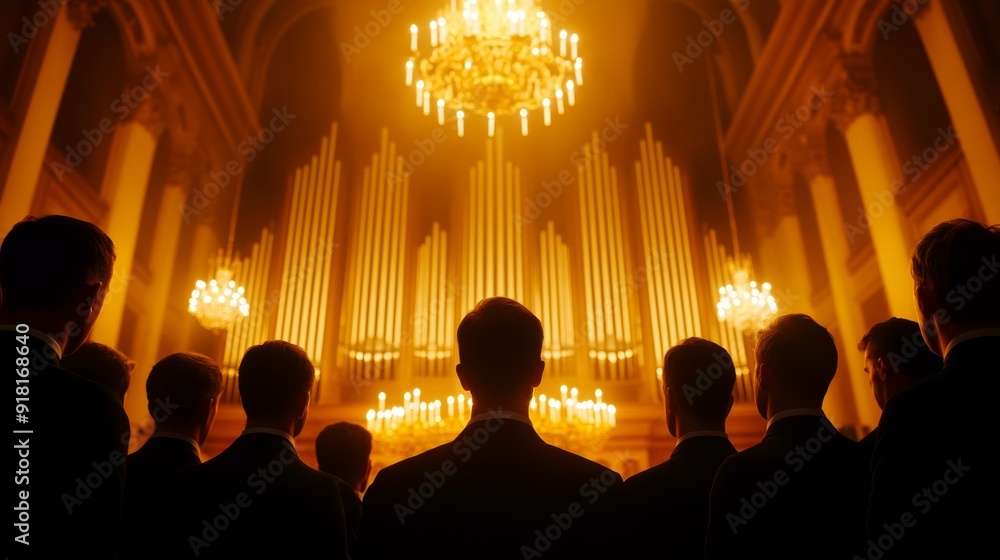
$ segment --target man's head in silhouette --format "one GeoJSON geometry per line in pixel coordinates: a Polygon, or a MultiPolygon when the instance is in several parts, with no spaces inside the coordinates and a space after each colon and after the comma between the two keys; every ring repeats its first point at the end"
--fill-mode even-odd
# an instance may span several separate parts
{"type": "Polygon", "coordinates": [[[10,324],[25,323],[40,331],[51,334],[62,348],[64,355],[71,354],[86,340],[101,310],[111,279],[116,256],[113,242],[100,228],[91,223],[66,216],[52,215],[39,218],[29,217],[15,225],[7,234],[0,248],[0,323],[10,324]]]}
{"type": "Polygon", "coordinates": [[[362,426],[347,422],[339,422],[325,427],[316,438],[316,454],[319,470],[338,477],[352,486],[357,493],[365,492],[371,470],[372,434],[362,426]]]}
{"type": "Polygon", "coordinates": [[[474,405],[473,414],[480,414],[490,410],[501,410],[527,415],[533,389],[540,384],[544,365],[541,356],[543,333],[541,322],[523,305],[509,298],[495,297],[483,300],[464,317],[457,330],[460,363],[455,367],[463,388],[471,392],[474,405]]]}
{"type": "Polygon", "coordinates": [[[217,364],[206,356],[196,353],[184,352],[167,355],[153,366],[146,383],[148,409],[155,423],[155,433],[172,433],[189,437],[202,446],[214,424],[222,388],[222,373],[217,364]]]}
{"type": "Polygon", "coordinates": [[[130,384],[130,375],[136,364],[128,356],[113,348],[103,344],[91,341],[87,341],[78,348],[76,352],[66,357],[61,364],[63,368],[102,386],[106,388],[112,392],[120,405],[123,401],[130,384]]]}
{"type": "Polygon", "coordinates": [[[943,367],[941,358],[933,353],[927,346],[921,335],[920,325],[914,321],[894,317],[871,327],[861,340],[857,348],[865,354],[865,371],[868,375],[876,401],[880,409],[894,396],[921,380],[940,371],[943,367]]]}
{"type": "Polygon", "coordinates": [[[834,340],[828,330],[805,314],[787,314],[775,319],[757,334],[755,382],[755,401],[759,413],[765,420],[784,410],[803,408],[820,409],[826,394],[837,370],[838,356],[834,340]]]}
{"type": "Polygon", "coordinates": [[[663,384],[668,430],[673,437],[680,437],[689,432],[702,430],[725,431],[725,422],[734,402],[733,391],[736,379],[735,367],[728,352],[716,343],[697,337],[684,339],[666,352],[663,365],[663,384]]]}
{"type": "Polygon", "coordinates": [[[911,273],[914,283],[914,299],[922,334],[928,346],[937,355],[944,356],[955,338],[973,330],[1000,327],[1000,226],[987,226],[971,220],[960,219],[941,223],[925,235],[914,249],[911,260],[911,273]]]}
{"type": "Polygon", "coordinates": [[[239,367],[238,376],[239,391],[247,418],[247,428],[269,428],[283,431],[294,437],[300,433],[307,415],[312,386],[315,376],[315,369],[309,357],[302,348],[286,341],[274,340],[247,349],[239,367]]]}

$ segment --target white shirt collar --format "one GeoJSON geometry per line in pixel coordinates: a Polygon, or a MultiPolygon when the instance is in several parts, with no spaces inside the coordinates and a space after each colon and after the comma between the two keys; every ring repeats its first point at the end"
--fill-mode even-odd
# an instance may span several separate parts
{"type": "Polygon", "coordinates": [[[469,424],[480,422],[493,418],[497,418],[508,419],[523,423],[533,427],[531,420],[526,416],[513,412],[498,410],[492,411],[472,416],[469,421],[469,424]]]}
{"type": "Polygon", "coordinates": [[[181,434],[170,432],[162,432],[158,431],[149,438],[152,439],[176,439],[187,443],[194,448],[197,455],[201,458],[200,446],[194,439],[181,434]]]}
{"type": "MultiPolygon", "coordinates": [[[[62,359],[63,349],[53,337],[43,332],[33,328],[29,328],[26,334],[32,337],[37,338],[52,348],[60,361],[62,359]]],[[[16,325],[6,325],[0,325],[0,330],[18,332],[16,329],[16,325]]]]}
{"type": "Polygon", "coordinates": [[[679,445],[683,441],[697,437],[719,437],[729,439],[728,435],[725,431],[702,430],[694,431],[688,432],[678,438],[675,445],[679,445]]]}
{"type": "Polygon", "coordinates": [[[295,442],[293,437],[284,431],[268,428],[259,427],[261,428],[249,428],[242,431],[241,435],[260,434],[268,434],[282,437],[290,443],[293,449],[295,449],[295,442]]]}
{"type": "Polygon", "coordinates": [[[788,409],[775,414],[770,418],[768,419],[766,428],[769,429],[774,422],[786,418],[794,416],[810,416],[824,418],[825,414],[822,409],[814,408],[796,408],[794,409],[788,409]]]}
{"type": "Polygon", "coordinates": [[[958,343],[975,338],[1000,336],[1000,328],[984,328],[980,329],[974,329],[957,336],[951,340],[945,349],[944,354],[946,358],[948,354],[958,343]]]}

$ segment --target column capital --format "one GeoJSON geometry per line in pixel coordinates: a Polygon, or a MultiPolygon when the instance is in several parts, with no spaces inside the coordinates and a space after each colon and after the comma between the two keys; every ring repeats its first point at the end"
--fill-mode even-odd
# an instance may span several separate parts
{"type": "Polygon", "coordinates": [[[881,107],[878,96],[878,86],[873,65],[869,57],[860,55],[846,55],[841,58],[842,71],[835,88],[836,93],[832,100],[830,114],[831,118],[838,128],[843,131],[848,126],[859,116],[866,113],[880,113],[881,107]]]}
{"type": "Polygon", "coordinates": [[[94,24],[93,17],[96,13],[112,4],[115,0],[68,0],[65,5],[71,22],[76,29],[82,30],[94,24]]]}
{"type": "Polygon", "coordinates": [[[156,92],[147,92],[147,98],[137,103],[136,108],[128,115],[127,120],[135,122],[147,130],[154,138],[158,138],[166,128],[166,119],[164,113],[164,101],[161,95],[156,92]]]}
{"type": "Polygon", "coordinates": [[[794,167],[800,171],[806,179],[810,181],[818,176],[831,175],[830,165],[828,157],[825,129],[825,122],[822,126],[810,127],[804,127],[801,132],[789,142],[786,146],[794,167]]]}

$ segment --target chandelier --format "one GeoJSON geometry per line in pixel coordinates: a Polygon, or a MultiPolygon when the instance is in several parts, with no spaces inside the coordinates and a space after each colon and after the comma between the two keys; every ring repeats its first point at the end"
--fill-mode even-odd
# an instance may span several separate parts
{"type": "Polygon", "coordinates": [[[220,252],[214,263],[214,272],[208,282],[198,279],[188,301],[188,310],[191,315],[195,316],[202,326],[217,333],[231,328],[236,320],[249,315],[249,305],[247,301],[244,287],[236,282],[241,268],[238,253],[235,260],[232,255],[242,187],[242,174],[236,184],[227,245],[225,253],[220,252]]]}
{"type": "Polygon", "coordinates": [[[406,85],[415,87],[416,104],[428,116],[435,109],[438,125],[444,125],[447,111],[455,116],[458,136],[464,136],[465,117],[474,114],[486,116],[489,137],[494,136],[497,117],[520,115],[522,136],[528,134],[528,114],[541,108],[544,126],[551,125],[553,104],[558,115],[564,114],[566,105],[575,105],[575,87],[582,85],[582,58],[578,56],[579,36],[560,30],[556,47],[553,39],[552,22],[533,0],[464,0],[460,10],[457,0],[451,0],[450,8],[443,10],[429,25],[430,52],[424,57],[418,50],[418,26],[411,25],[410,57],[406,63],[406,85]]]}
{"type": "Polygon", "coordinates": [[[746,333],[752,333],[762,328],[768,320],[777,313],[776,299],[770,295],[771,285],[766,281],[758,287],[758,283],[752,279],[752,269],[749,258],[745,258],[740,251],[729,173],[726,163],[726,155],[719,112],[719,102],[714,76],[714,70],[710,67],[707,72],[709,85],[713,99],[713,108],[717,145],[720,157],[725,197],[733,245],[733,260],[730,264],[732,281],[718,289],[720,298],[716,305],[719,321],[728,322],[740,331],[746,333]]]}
{"type": "Polygon", "coordinates": [[[748,259],[742,259],[742,264],[731,263],[731,273],[734,281],[719,289],[720,298],[717,304],[718,317],[722,321],[729,321],[738,329],[745,332],[751,332],[761,329],[765,324],[777,311],[777,306],[774,297],[770,295],[771,285],[765,281],[759,288],[756,281],[750,279],[752,270],[748,259]]]}
{"type": "Polygon", "coordinates": [[[205,328],[215,331],[225,330],[229,328],[238,316],[246,317],[249,313],[249,305],[246,300],[244,287],[235,283],[234,274],[239,268],[239,261],[236,262],[236,271],[232,267],[231,259],[220,255],[213,279],[207,282],[200,279],[196,281],[196,286],[191,295],[188,308],[189,312],[196,317],[205,328]]]}
{"type": "MultiPolygon", "coordinates": [[[[391,456],[409,457],[425,450],[452,440],[468,423],[472,410],[472,399],[462,394],[446,397],[445,401],[437,400],[423,400],[420,388],[404,393],[402,405],[387,407],[385,392],[378,393],[378,409],[368,409],[366,416],[366,427],[373,435],[379,449],[391,456]]],[[[549,443],[578,453],[597,452],[603,447],[617,423],[617,407],[603,401],[603,391],[596,389],[594,399],[580,400],[578,388],[560,387],[560,398],[548,397],[544,394],[532,398],[528,415],[538,433],[549,443]]]]}

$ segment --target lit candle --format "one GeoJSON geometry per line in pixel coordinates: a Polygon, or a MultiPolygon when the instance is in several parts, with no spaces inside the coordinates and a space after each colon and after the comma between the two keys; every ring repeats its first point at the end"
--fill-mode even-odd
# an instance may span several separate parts
{"type": "Polygon", "coordinates": [[[567,420],[572,423],[575,419],[576,406],[577,404],[573,398],[569,398],[567,401],[567,420]]]}
{"type": "Polygon", "coordinates": [[[548,403],[549,405],[550,416],[550,420],[554,423],[558,422],[559,418],[559,402],[554,398],[550,398],[548,403]]]}
{"type": "Polygon", "coordinates": [[[543,98],[543,117],[545,126],[551,126],[551,103],[549,98],[543,98]]]}
{"type": "Polygon", "coordinates": [[[545,394],[541,394],[539,397],[539,412],[542,417],[546,416],[546,411],[547,399],[545,394]]]}
{"type": "Polygon", "coordinates": [[[441,401],[437,399],[434,403],[434,422],[440,423],[442,421],[441,416],[441,401]]]}
{"type": "Polygon", "coordinates": [[[575,106],[575,85],[573,81],[569,80],[566,84],[566,88],[567,92],[568,102],[570,106],[575,106]]]}
{"type": "Polygon", "coordinates": [[[488,121],[488,136],[493,138],[495,131],[495,116],[493,112],[489,112],[487,115],[488,121]]]}
{"type": "Polygon", "coordinates": [[[563,405],[565,405],[567,400],[568,388],[566,385],[562,385],[560,388],[561,397],[561,401],[563,405]]]}
{"type": "Polygon", "coordinates": [[[530,402],[529,408],[531,412],[537,411],[538,406],[536,398],[533,396],[530,402]]]}
{"type": "Polygon", "coordinates": [[[386,395],[383,391],[378,394],[379,404],[379,412],[384,412],[385,410],[386,399],[386,395]]]}
{"type": "Polygon", "coordinates": [[[419,411],[420,399],[421,392],[419,388],[415,388],[413,391],[414,401],[413,403],[414,407],[414,411],[419,411]]]}
{"type": "Polygon", "coordinates": [[[406,63],[406,85],[408,86],[412,85],[413,71],[414,65],[413,60],[408,60],[406,63]]]}
{"type": "Polygon", "coordinates": [[[456,112],[457,122],[458,137],[464,137],[464,111],[459,110],[456,112]]]}
{"type": "Polygon", "coordinates": [[[596,402],[598,405],[602,403],[602,399],[603,393],[601,389],[597,389],[595,392],[596,400],[596,402]]]}
{"type": "Polygon", "coordinates": [[[454,408],[455,400],[453,396],[449,396],[447,397],[448,409],[448,418],[451,419],[454,415],[454,408]]]}
{"type": "Polygon", "coordinates": [[[609,416],[609,424],[612,428],[616,426],[616,408],[614,405],[610,405],[607,409],[609,416]]]}
{"type": "Polygon", "coordinates": [[[430,30],[431,46],[435,48],[438,44],[438,26],[436,21],[431,21],[430,26],[430,30]]]}
{"type": "Polygon", "coordinates": [[[420,409],[419,416],[421,424],[427,424],[427,412],[428,406],[426,402],[420,402],[420,409]]]}
{"type": "Polygon", "coordinates": [[[602,421],[600,413],[600,409],[599,406],[595,406],[594,409],[594,424],[599,427],[602,425],[602,421]]]}
{"type": "Polygon", "coordinates": [[[582,58],[577,58],[574,65],[575,69],[576,81],[577,84],[583,85],[582,74],[582,58]]]}
{"type": "Polygon", "coordinates": [[[416,84],[416,103],[418,107],[422,106],[423,100],[424,80],[418,80],[416,84]]]}
{"type": "Polygon", "coordinates": [[[571,50],[571,58],[575,59],[578,58],[578,42],[579,38],[577,34],[574,33],[570,38],[571,50]]]}
{"type": "Polygon", "coordinates": [[[431,105],[430,98],[430,91],[425,90],[423,97],[423,112],[425,116],[430,114],[430,109],[431,105]]]}
{"type": "Polygon", "coordinates": [[[458,411],[460,418],[464,419],[465,413],[465,397],[463,393],[458,396],[458,411]]]}
{"type": "Polygon", "coordinates": [[[564,58],[566,57],[567,43],[567,30],[560,30],[560,56],[564,58]]]}
{"type": "Polygon", "coordinates": [[[383,430],[384,413],[379,411],[376,415],[377,420],[376,425],[376,432],[380,434],[383,430]]]}
{"type": "Polygon", "coordinates": [[[411,51],[417,51],[417,40],[418,26],[415,24],[411,24],[410,30],[411,32],[411,41],[410,45],[411,51]]]}
{"type": "Polygon", "coordinates": [[[445,43],[447,34],[446,21],[443,17],[438,18],[439,39],[439,43],[443,44],[445,43]]]}
{"type": "Polygon", "coordinates": [[[404,395],[404,421],[409,423],[410,419],[410,413],[411,407],[410,409],[411,393],[407,391],[404,395]]]}
{"type": "Polygon", "coordinates": [[[564,94],[562,88],[556,91],[557,110],[558,114],[563,115],[565,111],[564,100],[564,94]]]}
{"type": "Polygon", "coordinates": [[[527,136],[528,132],[528,120],[527,118],[528,112],[526,108],[522,108],[520,111],[521,121],[521,130],[522,136],[527,136]]]}
{"type": "Polygon", "coordinates": [[[367,430],[370,432],[374,431],[374,421],[376,417],[376,413],[374,409],[369,409],[366,415],[367,423],[367,430]]]}
{"type": "Polygon", "coordinates": [[[443,99],[437,99],[437,106],[438,110],[437,112],[439,125],[443,125],[445,120],[445,113],[444,106],[445,108],[445,103],[443,99]]]}

